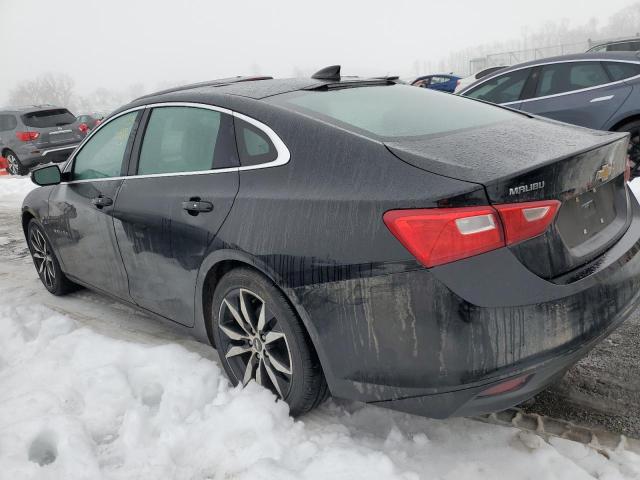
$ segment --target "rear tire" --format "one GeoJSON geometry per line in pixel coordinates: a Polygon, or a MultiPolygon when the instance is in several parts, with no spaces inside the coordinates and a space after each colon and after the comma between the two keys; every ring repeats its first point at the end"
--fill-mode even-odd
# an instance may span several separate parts
{"type": "Polygon", "coordinates": [[[631,134],[630,139],[628,153],[631,164],[631,179],[640,175],[640,120],[636,120],[624,124],[615,130],[619,132],[627,132],[631,134]]]}
{"type": "Polygon", "coordinates": [[[37,223],[35,219],[30,220],[28,227],[27,243],[37,272],[45,288],[51,293],[58,296],[64,295],[77,289],[79,287],[67,278],[61,270],[59,263],[51,246],[41,226],[37,223]]]}
{"type": "Polygon", "coordinates": [[[289,405],[292,417],[304,414],[319,405],[328,395],[328,389],[319,360],[301,321],[282,292],[268,279],[250,268],[237,268],[225,274],[218,284],[212,296],[212,332],[224,370],[231,382],[235,385],[253,380],[267,388],[289,405]]]}
{"type": "Polygon", "coordinates": [[[10,150],[6,152],[5,157],[8,163],[7,171],[12,175],[17,176],[23,176],[29,174],[29,169],[22,164],[19,159],[15,153],[10,150]]]}

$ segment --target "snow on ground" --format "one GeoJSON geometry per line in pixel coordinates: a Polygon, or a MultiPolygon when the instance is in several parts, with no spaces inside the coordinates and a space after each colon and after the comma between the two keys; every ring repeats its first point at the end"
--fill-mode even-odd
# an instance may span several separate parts
{"type": "Polygon", "coordinates": [[[30,191],[38,187],[30,181],[28,177],[0,176],[0,208],[4,208],[17,206],[19,208],[24,197],[30,191]]]}
{"type": "Polygon", "coordinates": [[[21,197],[31,188],[27,180],[0,178],[0,235],[6,242],[0,245],[0,450],[0,478],[17,479],[307,479],[541,479],[640,478],[640,457],[623,450],[609,452],[607,457],[581,444],[557,439],[546,442],[533,434],[463,419],[437,421],[352,402],[329,401],[316,411],[296,421],[289,417],[287,407],[266,390],[253,383],[244,389],[230,387],[212,349],[193,341],[127,307],[85,290],[63,298],[50,296],[39,283],[19,228],[18,211],[21,197]]]}

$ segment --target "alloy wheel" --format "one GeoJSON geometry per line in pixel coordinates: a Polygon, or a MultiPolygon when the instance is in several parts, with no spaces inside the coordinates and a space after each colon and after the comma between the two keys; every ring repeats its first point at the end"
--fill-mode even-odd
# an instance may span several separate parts
{"type": "Polygon", "coordinates": [[[238,382],[245,385],[252,379],[261,385],[270,389],[281,398],[285,398],[291,386],[292,372],[291,354],[286,336],[279,327],[278,320],[264,300],[252,291],[240,288],[230,291],[222,301],[219,313],[219,328],[223,345],[219,345],[219,351],[225,358],[238,382]]]}
{"type": "Polygon", "coordinates": [[[8,165],[7,169],[11,175],[17,175],[19,174],[20,166],[19,162],[17,158],[13,153],[9,153],[6,158],[7,160],[8,165]]]}
{"type": "Polygon", "coordinates": [[[53,255],[48,245],[46,240],[40,231],[36,228],[31,228],[30,241],[32,248],[32,254],[38,273],[46,287],[50,289],[54,289],[55,277],[55,270],[53,260],[53,255]]]}

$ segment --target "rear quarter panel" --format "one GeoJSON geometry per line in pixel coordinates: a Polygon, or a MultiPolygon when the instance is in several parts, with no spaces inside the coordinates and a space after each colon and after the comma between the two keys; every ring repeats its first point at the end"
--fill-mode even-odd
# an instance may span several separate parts
{"type": "MultiPolygon", "coordinates": [[[[440,200],[463,195],[466,203],[487,204],[484,192],[481,186],[439,176],[408,165],[391,154],[382,144],[309,118],[246,100],[233,108],[266,123],[278,134],[290,150],[292,160],[284,166],[240,172],[240,191],[228,217],[217,236],[217,250],[209,255],[220,258],[222,250],[235,258],[245,258],[273,280],[287,295],[303,320],[322,362],[330,386],[335,387],[335,371],[341,371],[346,357],[326,354],[325,346],[338,325],[348,328],[362,306],[361,296],[347,294],[326,313],[322,303],[334,301],[329,297],[308,295],[308,288],[323,285],[341,285],[346,281],[424,269],[405,249],[388,230],[382,220],[385,211],[400,208],[427,208],[437,206],[440,200]]],[[[372,345],[364,343],[345,355],[358,355],[359,348],[367,353],[372,345]]]]}

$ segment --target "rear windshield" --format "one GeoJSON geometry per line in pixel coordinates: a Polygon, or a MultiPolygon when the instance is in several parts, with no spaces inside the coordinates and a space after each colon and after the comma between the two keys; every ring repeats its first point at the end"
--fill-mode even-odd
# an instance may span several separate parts
{"type": "Polygon", "coordinates": [[[395,84],[386,86],[370,86],[321,91],[298,91],[273,97],[271,101],[336,124],[360,131],[387,140],[408,137],[417,137],[483,126],[513,119],[518,114],[507,110],[446,93],[434,92],[427,89],[395,84]]]}
{"type": "Polygon", "coordinates": [[[44,110],[25,114],[22,118],[25,125],[29,127],[38,128],[47,128],[66,125],[73,123],[76,119],[75,116],[65,109],[52,109],[50,110],[44,110]]]}

